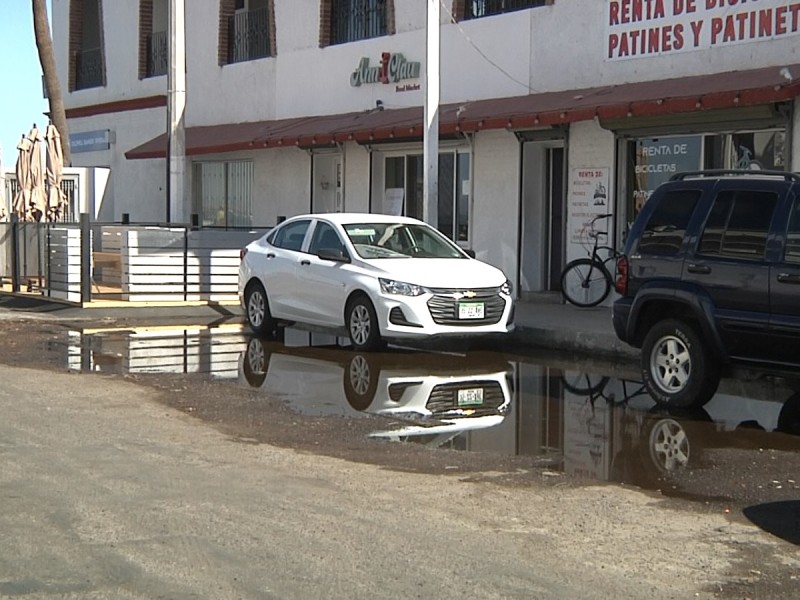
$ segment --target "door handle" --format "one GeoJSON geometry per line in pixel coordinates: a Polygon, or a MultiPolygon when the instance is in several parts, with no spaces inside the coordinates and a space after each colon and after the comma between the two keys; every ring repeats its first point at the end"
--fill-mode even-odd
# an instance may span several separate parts
{"type": "Polygon", "coordinates": [[[698,274],[707,274],[711,273],[711,269],[708,265],[689,264],[687,267],[688,272],[698,274]]]}
{"type": "Polygon", "coordinates": [[[777,276],[777,281],[783,283],[796,284],[800,284],[800,274],[779,273],[777,276]]]}
{"type": "Polygon", "coordinates": [[[303,266],[307,266],[311,264],[310,260],[304,259],[300,261],[300,265],[303,266]]]}
{"type": "Polygon", "coordinates": [[[267,253],[266,256],[268,258],[275,258],[275,254],[271,252],[269,253],[267,253]]]}

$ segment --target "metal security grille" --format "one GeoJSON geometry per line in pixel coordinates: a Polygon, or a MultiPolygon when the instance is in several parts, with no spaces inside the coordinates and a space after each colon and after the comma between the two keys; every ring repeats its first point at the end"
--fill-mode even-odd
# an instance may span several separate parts
{"type": "MultiPolygon", "coordinates": [[[[61,213],[55,221],[61,223],[76,223],[78,219],[77,197],[78,187],[76,179],[65,177],[61,182],[60,186],[64,197],[64,202],[61,213]]],[[[9,216],[13,211],[13,204],[18,188],[16,177],[10,176],[6,178],[6,196],[7,200],[6,205],[9,216]]]]}
{"type": "Polygon", "coordinates": [[[472,19],[499,14],[521,10],[529,8],[543,6],[549,4],[549,0],[466,0],[465,19],[472,19]]]}
{"type": "Polygon", "coordinates": [[[147,66],[146,77],[152,77],[167,74],[168,59],[167,32],[155,32],[147,36],[147,66]]]}
{"type": "Polygon", "coordinates": [[[100,48],[95,48],[76,52],[75,56],[76,80],[76,89],[84,89],[103,86],[103,73],[102,52],[100,48]]]}
{"type": "Polygon", "coordinates": [[[270,40],[268,22],[268,8],[260,8],[246,11],[240,11],[228,19],[229,34],[228,39],[228,62],[231,63],[247,61],[270,56],[270,40]]]}
{"type": "Polygon", "coordinates": [[[332,0],[331,23],[331,44],[338,44],[383,36],[387,34],[386,19],[387,6],[386,0],[332,0]]]}

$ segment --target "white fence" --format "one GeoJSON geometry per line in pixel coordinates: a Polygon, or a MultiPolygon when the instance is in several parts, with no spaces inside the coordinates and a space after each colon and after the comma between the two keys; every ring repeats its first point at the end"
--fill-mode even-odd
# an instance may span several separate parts
{"type": "Polygon", "coordinates": [[[197,229],[169,226],[134,226],[90,224],[86,222],[79,225],[32,223],[5,224],[0,230],[0,254],[3,282],[11,282],[13,291],[33,291],[45,296],[78,303],[102,299],[143,302],[202,301],[213,302],[236,302],[240,248],[264,233],[267,228],[246,230],[197,229]]]}

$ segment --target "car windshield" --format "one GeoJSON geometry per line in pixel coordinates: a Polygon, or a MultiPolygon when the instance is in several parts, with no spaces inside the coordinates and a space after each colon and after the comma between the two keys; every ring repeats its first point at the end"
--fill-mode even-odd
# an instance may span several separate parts
{"type": "Polygon", "coordinates": [[[447,238],[431,227],[412,223],[358,223],[344,225],[344,229],[354,246],[359,256],[365,259],[388,258],[465,258],[465,254],[447,238]]]}

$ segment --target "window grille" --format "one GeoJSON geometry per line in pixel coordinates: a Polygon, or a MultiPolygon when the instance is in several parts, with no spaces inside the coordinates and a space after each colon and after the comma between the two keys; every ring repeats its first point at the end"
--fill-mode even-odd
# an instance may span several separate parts
{"type": "Polygon", "coordinates": [[[155,32],[147,36],[147,59],[146,76],[151,77],[163,75],[167,74],[168,59],[167,32],[155,32]]]}
{"type": "Polygon", "coordinates": [[[268,15],[268,7],[248,10],[240,10],[228,19],[228,62],[233,63],[253,60],[266,57],[271,55],[268,15]]]}
{"type": "Polygon", "coordinates": [[[387,0],[332,0],[331,11],[331,44],[339,44],[383,36],[387,34],[387,0]]]}
{"type": "Polygon", "coordinates": [[[466,0],[465,14],[464,19],[471,19],[500,14],[522,10],[535,7],[543,6],[551,3],[551,0],[466,0]]]}

